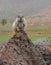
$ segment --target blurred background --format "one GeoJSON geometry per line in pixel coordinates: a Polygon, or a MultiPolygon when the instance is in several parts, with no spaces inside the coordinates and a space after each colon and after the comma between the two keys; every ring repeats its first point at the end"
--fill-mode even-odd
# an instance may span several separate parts
{"type": "Polygon", "coordinates": [[[0,42],[2,42],[12,37],[13,33],[12,35],[12,25],[14,21],[21,12],[25,17],[28,23],[28,28],[27,26],[26,32],[31,40],[36,40],[40,38],[48,38],[46,39],[51,40],[51,1],[49,0],[0,0],[0,42]]]}

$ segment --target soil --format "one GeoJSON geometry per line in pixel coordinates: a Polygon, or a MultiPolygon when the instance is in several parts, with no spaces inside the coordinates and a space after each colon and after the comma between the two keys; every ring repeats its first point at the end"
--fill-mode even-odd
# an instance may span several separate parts
{"type": "MultiPolygon", "coordinates": [[[[14,34],[12,38],[1,44],[0,45],[0,65],[47,65],[48,63],[44,60],[44,56],[42,52],[41,53],[42,49],[42,48],[39,48],[42,46],[35,45],[33,44],[31,40],[30,40],[25,32],[26,31],[19,31],[15,34],[14,34]],[[39,50],[41,49],[41,51],[39,50]]],[[[48,64],[50,65],[50,63],[48,64]]],[[[43,50],[43,52],[44,52],[44,51],[43,50]]],[[[48,52],[48,51],[47,50],[47,52],[48,52]]]]}

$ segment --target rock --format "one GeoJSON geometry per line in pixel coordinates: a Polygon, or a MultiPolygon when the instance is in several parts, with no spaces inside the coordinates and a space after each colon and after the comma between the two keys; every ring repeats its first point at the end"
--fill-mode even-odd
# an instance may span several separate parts
{"type": "Polygon", "coordinates": [[[50,65],[51,63],[51,52],[49,52],[49,51],[46,47],[46,45],[41,45],[37,44],[36,46],[35,44],[35,48],[39,50],[39,54],[40,52],[42,56],[47,65],[50,65]]]}
{"type": "Polygon", "coordinates": [[[32,42],[37,45],[37,44],[41,45],[46,44],[44,45],[51,44],[49,40],[48,42],[48,39],[44,38],[40,38],[42,39],[39,39],[35,41],[32,42]]]}
{"type": "Polygon", "coordinates": [[[1,59],[0,61],[0,65],[5,65],[1,59]]]}
{"type": "Polygon", "coordinates": [[[23,31],[18,31],[11,39],[6,42],[4,42],[4,43],[0,45],[0,59],[1,59],[3,64],[8,65],[47,65],[42,56],[42,55],[39,50],[31,41],[28,37],[26,33],[23,31]]]}

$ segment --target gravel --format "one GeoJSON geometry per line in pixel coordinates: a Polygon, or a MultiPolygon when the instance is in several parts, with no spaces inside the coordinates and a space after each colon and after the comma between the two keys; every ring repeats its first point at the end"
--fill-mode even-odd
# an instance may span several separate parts
{"type": "Polygon", "coordinates": [[[47,64],[50,64],[50,62],[47,63],[44,59],[45,58],[43,54],[46,54],[44,53],[46,51],[47,54],[49,53],[43,45],[38,45],[38,43],[40,43],[41,41],[39,42],[38,41],[34,41],[34,45],[31,40],[28,38],[27,34],[25,33],[25,31],[18,31],[15,35],[14,34],[12,38],[1,44],[0,44],[0,65],[47,65],[47,64]],[[37,43],[37,45],[35,45],[35,43],[37,43]],[[38,42],[38,43],[37,42],[38,42]]]}

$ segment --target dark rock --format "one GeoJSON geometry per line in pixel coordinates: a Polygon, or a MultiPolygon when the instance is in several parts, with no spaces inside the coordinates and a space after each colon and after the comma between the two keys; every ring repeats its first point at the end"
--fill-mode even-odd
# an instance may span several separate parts
{"type": "Polygon", "coordinates": [[[5,65],[1,59],[0,61],[0,65],[5,65]]]}

